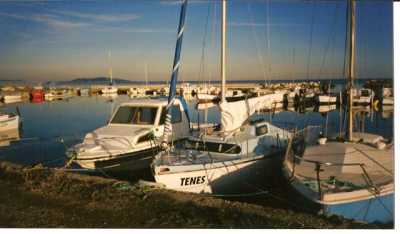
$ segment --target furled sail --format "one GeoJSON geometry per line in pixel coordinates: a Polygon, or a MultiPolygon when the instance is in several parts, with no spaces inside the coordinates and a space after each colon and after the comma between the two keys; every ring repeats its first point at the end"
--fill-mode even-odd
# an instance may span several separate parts
{"type": "Polygon", "coordinates": [[[228,132],[236,130],[240,128],[243,124],[243,123],[247,121],[249,117],[257,111],[263,109],[268,108],[272,108],[273,106],[278,100],[282,94],[267,94],[269,95],[260,96],[233,102],[228,102],[224,101],[219,104],[219,107],[221,115],[221,121],[222,131],[228,132]]]}

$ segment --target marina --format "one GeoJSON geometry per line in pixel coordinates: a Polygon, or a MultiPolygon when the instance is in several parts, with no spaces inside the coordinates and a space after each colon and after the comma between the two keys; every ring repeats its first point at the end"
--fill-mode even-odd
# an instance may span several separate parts
{"type": "MultiPolygon", "coordinates": [[[[121,44],[110,46],[107,59],[101,59],[99,50],[91,51],[99,56],[87,63],[88,67],[72,71],[69,66],[80,63],[69,58],[59,79],[0,79],[0,189],[23,192],[16,198],[0,192],[0,211],[8,210],[10,205],[25,200],[37,209],[38,199],[53,209],[63,209],[59,200],[70,206],[73,198],[81,197],[86,214],[83,218],[94,219],[99,209],[114,210],[115,206],[101,202],[115,196],[119,211],[132,207],[130,212],[118,214],[110,227],[176,227],[204,227],[204,217],[194,218],[193,211],[215,209],[214,214],[223,215],[226,203],[226,218],[236,211],[236,218],[253,219],[247,227],[270,227],[321,228],[324,221],[329,228],[336,223],[338,228],[394,228],[395,160],[393,71],[390,66],[370,65],[381,62],[366,56],[368,48],[390,62],[389,50],[366,46],[365,33],[366,12],[374,12],[369,4],[355,0],[295,3],[305,9],[296,13],[311,16],[295,22],[290,12],[295,4],[270,1],[252,3],[260,8],[253,12],[251,3],[223,0],[194,3],[189,0],[161,3],[162,7],[175,7],[178,19],[176,38],[164,39],[170,43],[174,40],[172,69],[167,72],[160,68],[161,57],[151,60],[136,50],[133,66],[126,56],[132,49],[126,50],[123,44],[132,42],[121,37],[121,44]],[[278,19],[271,10],[284,9],[292,23],[270,23],[278,19]],[[188,24],[200,31],[199,21],[204,24],[204,31],[195,37],[201,44],[194,46],[193,31],[187,29],[188,24]],[[295,26],[296,30],[307,28],[283,40],[282,28],[295,26]],[[160,223],[160,219],[143,220],[144,216],[153,217],[153,211],[163,210],[167,221],[160,223]],[[180,218],[189,214],[187,226],[180,221],[171,221],[170,214],[180,218]],[[241,16],[238,6],[247,4],[248,18],[241,16]],[[328,19],[318,14],[317,6],[326,8],[328,19]],[[201,51],[200,61],[194,62],[196,49],[201,51]],[[296,34],[300,38],[295,44],[288,41],[296,34]],[[257,14],[264,17],[262,23],[255,23],[257,14]],[[207,16],[199,16],[195,9],[202,9],[207,16]],[[174,214],[173,204],[183,210],[174,214]],[[244,25],[252,33],[242,33],[244,25]],[[252,43],[242,43],[248,35],[252,43]],[[103,72],[93,74],[93,67],[103,72]],[[143,217],[130,217],[131,212],[143,217]],[[277,39],[288,47],[280,46],[277,39]],[[238,18],[249,22],[236,22],[238,18]],[[236,28],[240,33],[232,33],[236,28]]],[[[125,27],[142,17],[137,15],[103,16],[55,11],[60,17],[87,18],[89,23],[48,23],[47,27],[60,27],[55,31],[72,30],[81,33],[77,28],[103,23],[96,33],[103,34],[110,25],[118,22],[125,27]]],[[[10,218],[13,213],[3,215],[7,220],[0,219],[0,227],[20,226],[26,220],[10,218]]],[[[241,222],[236,225],[218,218],[205,227],[246,227],[241,222]]],[[[18,21],[28,19],[0,12],[0,17],[18,21]]],[[[90,221],[86,225],[70,225],[66,227],[99,227],[99,223],[90,221]]],[[[142,38],[143,43],[161,48],[161,44],[142,38]]],[[[387,3],[373,3],[388,10],[387,3]]],[[[141,29],[132,33],[155,33],[141,29]]],[[[44,23],[38,17],[32,17],[36,23],[44,23]]],[[[57,227],[62,218],[55,216],[57,227]]],[[[107,221],[102,221],[101,227],[107,227],[107,221]]],[[[146,53],[154,53],[147,46],[146,53]]],[[[100,39],[96,46],[105,44],[100,39]]]]}

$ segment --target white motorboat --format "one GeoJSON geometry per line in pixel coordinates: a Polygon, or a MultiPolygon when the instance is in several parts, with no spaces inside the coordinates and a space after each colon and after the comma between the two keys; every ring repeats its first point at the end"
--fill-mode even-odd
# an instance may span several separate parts
{"type": "Polygon", "coordinates": [[[394,105],[394,101],[393,88],[389,88],[385,87],[383,89],[382,87],[382,92],[380,96],[381,96],[380,98],[382,105],[394,105]]]}
{"type": "Polygon", "coordinates": [[[366,88],[358,89],[354,89],[356,88],[352,89],[353,101],[354,104],[357,105],[371,105],[373,102],[375,94],[373,90],[371,89],[364,89],[366,88]]]}
{"type": "Polygon", "coordinates": [[[44,97],[46,98],[44,99],[50,101],[57,100],[66,99],[71,97],[72,95],[70,91],[65,89],[51,89],[53,90],[46,91],[44,97]]]}
{"type": "Polygon", "coordinates": [[[320,113],[326,113],[331,111],[336,110],[336,105],[334,104],[332,105],[320,105],[318,106],[318,110],[316,110],[320,113]]]}
{"type": "Polygon", "coordinates": [[[373,91],[368,89],[361,89],[357,96],[353,86],[355,62],[354,58],[355,28],[355,0],[348,0],[347,14],[348,32],[347,48],[350,48],[348,73],[347,136],[344,140],[340,133],[338,138],[328,139],[327,134],[320,136],[321,129],[309,127],[295,134],[288,147],[283,169],[283,173],[289,183],[300,195],[318,206],[325,213],[336,213],[352,219],[366,219],[370,222],[377,221],[388,221],[393,220],[394,168],[394,151],[392,142],[378,135],[361,132],[353,132],[353,115],[358,112],[353,108],[353,104],[360,103],[370,103],[373,99],[373,91]],[[377,217],[370,213],[379,213],[377,217]]]}
{"type": "Polygon", "coordinates": [[[137,87],[133,87],[128,89],[127,94],[131,97],[144,97],[146,92],[146,89],[144,88],[137,87]]]}
{"type": "Polygon", "coordinates": [[[108,86],[107,86],[102,89],[101,88],[101,93],[104,94],[117,94],[118,92],[118,88],[112,85],[108,86]]]}
{"type": "Polygon", "coordinates": [[[90,96],[90,89],[88,88],[80,88],[79,91],[79,96],[84,96],[85,97],[90,96]]]}
{"type": "Polygon", "coordinates": [[[10,103],[21,102],[22,100],[22,95],[19,93],[9,93],[11,94],[6,94],[2,95],[2,97],[1,98],[3,102],[7,104],[10,103]]]}
{"type": "Polygon", "coordinates": [[[331,104],[336,104],[337,100],[337,96],[333,94],[319,94],[317,98],[317,102],[321,105],[326,104],[330,105],[331,104]]]}
{"type": "MultiPolygon", "coordinates": [[[[226,16],[226,0],[222,0],[222,9],[221,82],[222,92],[218,105],[221,115],[221,126],[219,130],[210,130],[188,140],[180,147],[167,148],[155,157],[152,166],[156,182],[164,185],[167,189],[195,193],[208,193],[230,195],[250,191],[260,191],[259,184],[265,183],[266,177],[283,158],[290,133],[264,121],[255,123],[248,120],[256,110],[264,106],[269,97],[265,96],[243,99],[243,100],[227,102],[225,98],[225,38],[226,16]]],[[[183,31],[182,16],[184,21],[184,16],[187,0],[182,3],[181,16],[181,22],[178,32],[178,42],[180,42],[183,31]]],[[[173,79],[170,84],[177,83],[173,79]]]]}
{"type": "MultiPolygon", "coordinates": [[[[132,170],[149,168],[153,156],[157,153],[159,148],[156,142],[162,136],[164,131],[165,111],[167,103],[166,99],[140,99],[121,104],[116,109],[107,125],[97,129],[85,136],[83,142],[69,149],[67,153],[74,162],[87,169],[112,170],[132,170]]],[[[172,121],[172,126],[174,133],[169,139],[170,143],[189,136],[189,121],[185,111],[185,104],[177,98],[171,107],[173,112],[172,121]]]]}

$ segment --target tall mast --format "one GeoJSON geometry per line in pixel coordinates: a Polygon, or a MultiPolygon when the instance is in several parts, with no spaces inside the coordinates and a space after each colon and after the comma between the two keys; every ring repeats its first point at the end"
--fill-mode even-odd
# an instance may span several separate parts
{"type": "Polygon", "coordinates": [[[146,61],[145,66],[145,87],[147,90],[148,84],[148,65],[146,61]]]}
{"type": "MultiPolygon", "coordinates": [[[[179,25],[178,27],[177,38],[174,57],[173,66],[170,82],[169,89],[168,103],[166,108],[167,112],[165,122],[162,147],[167,149],[168,143],[168,137],[172,135],[172,129],[171,118],[172,114],[171,107],[176,95],[176,86],[178,78],[178,74],[180,66],[180,60],[184,29],[185,24],[186,12],[188,0],[183,0],[181,7],[180,14],[179,25]]],[[[189,117],[185,109],[186,114],[189,120],[189,117]]]]}
{"type": "Polygon", "coordinates": [[[221,102],[225,102],[226,82],[226,56],[226,8],[226,0],[222,0],[221,15],[222,15],[221,24],[221,102]]]}
{"type": "Polygon", "coordinates": [[[353,139],[353,115],[352,111],[353,107],[353,96],[352,92],[353,86],[355,67],[355,1],[353,0],[348,0],[348,10],[351,10],[348,14],[349,26],[350,37],[348,41],[348,46],[350,54],[349,55],[348,80],[348,135],[348,141],[352,141],[353,139]]]}
{"type": "Polygon", "coordinates": [[[112,69],[111,60],[111,51],[109,51],[108,56],[109,67],[109,71],[110,85],[112,85],[113,81],[112,83],[113,77],[112,69]]]}
{"type": "Polygon", "coordinates": [[[177,39],[175,48],[175,52],[173,66],[171,78],[170,83],[168,101],[168,106],[170,106],[176,94],[176,87],[178,76],[179,69],[180,65],[180,60],[181,50],[183,39],[183,35],[185,22],[187,5],[188,0],[184,0],[182,3],[181,7],[179,24],[178,28],[177,39]]]}

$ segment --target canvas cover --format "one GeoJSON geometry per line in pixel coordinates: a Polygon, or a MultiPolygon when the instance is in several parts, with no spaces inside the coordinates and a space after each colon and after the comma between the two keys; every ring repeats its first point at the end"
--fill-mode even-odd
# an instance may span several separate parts
{"type": "Polygon", "coordinates": [[[282,94],[270,94],[262,96],[251,98],[233,102],[228,102],[224,101],[219,104],[219,107],[221,115],[221,123],[222,131],[227,131],[225,132],[233,131],[241,127],[244,122],[252,115],[258,110],[266,108],[271,108],[275,102],[277,102],[282,94]]]}

